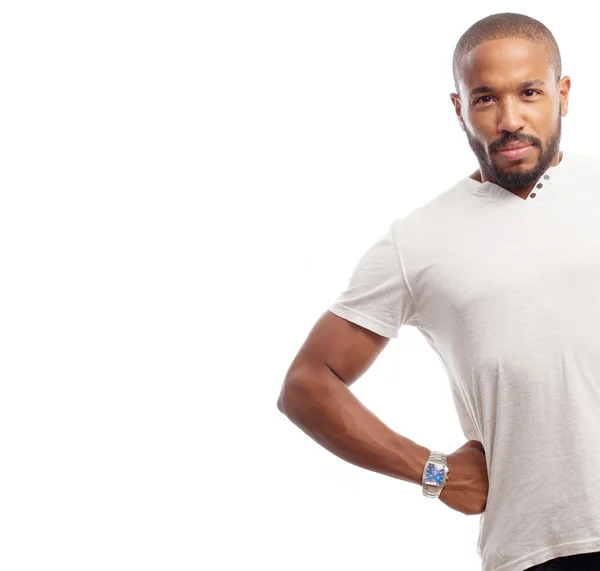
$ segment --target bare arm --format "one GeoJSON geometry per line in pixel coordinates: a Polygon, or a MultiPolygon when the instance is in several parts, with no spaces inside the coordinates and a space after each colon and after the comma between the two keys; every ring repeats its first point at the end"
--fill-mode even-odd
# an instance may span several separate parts
{"type": "Polygon", "coordinates": [[[344,460],[369,470],[420,485],[424,466],[429,456],[430,450],[393,431],[361,403],[349,388],[371,365],[388,343],[389,339],[339,317],[327,310],[316,323],[289,368],[278,401],[278,407],[290,420],[321,445],[344,460]]]}

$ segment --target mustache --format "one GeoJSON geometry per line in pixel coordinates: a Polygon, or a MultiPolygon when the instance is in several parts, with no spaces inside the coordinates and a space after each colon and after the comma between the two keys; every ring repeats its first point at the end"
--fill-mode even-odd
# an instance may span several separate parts
{"type": "Polygon", "coordinates": [[[530,135],[527,135],[517,132],[508,134],[490,144],[488,149],[493,152],[509,144],[514,143],[521,143],[541,148],[542,146],[541,140],[537,138],[530,135]]]}

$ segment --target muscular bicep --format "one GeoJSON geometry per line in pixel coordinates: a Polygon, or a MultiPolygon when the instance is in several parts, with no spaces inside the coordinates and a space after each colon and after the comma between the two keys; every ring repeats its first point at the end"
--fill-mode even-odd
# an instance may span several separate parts
{"type": "Polygon", "coordinates": [[[338,316],[327,310],[315,324],[290,366],[287,377],[291,379],[296,371],[315,366],[326,366],[348,386],[355,382],[371,365],[388,343],[390,339],[338,316]]]}

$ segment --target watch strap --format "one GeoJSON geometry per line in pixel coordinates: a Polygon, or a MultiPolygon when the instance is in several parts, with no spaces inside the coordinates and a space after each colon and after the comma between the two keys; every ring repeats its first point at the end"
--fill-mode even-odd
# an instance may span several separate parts
{"type": "Polygon", "coordinates": [[[446,483],[449,471],[446,454],[440,451],[432,451],[424,467],[423,475],[422,492],[424,496],[432,498],[438,498],[446,483]],[[444,483],[439,486],[424,484],[427,467],[430,462],[438,464],[443,464],[445,467],[445,474],[444,483]]]}

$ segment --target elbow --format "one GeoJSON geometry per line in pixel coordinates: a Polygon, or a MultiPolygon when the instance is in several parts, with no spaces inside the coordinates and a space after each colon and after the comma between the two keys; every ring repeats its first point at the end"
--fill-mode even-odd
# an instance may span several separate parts
{"type": "Polygon", "coordinates": [[[283,406],[283,400],[282,395],[280,395],[277,401],[277,407],[280,412],[284,414],[285,414],[283,406]]]}
{"type": "Polygon", "coordinates": [[[284,381],[277,402],[277,409],[287,417],[291,406],[292,411],[294,406],[293,402],[298,395],[297,392],[304,392],[299,389],[298,377],[289,375],[284,381]]]}
{"type": "Polygon", "coordinates": [[[295,415],[295,411],[299,408],[304,408],[308,402],[312,402],[315,398],[319,398],[322,393],[322,378],[315,382],[316,375],[313,372],[309,373],[303,372],[288,376],[285,380],[278,398],[277,403],[278,410],[283,414],[289,417],[295,415]]]}
{"type": "Polygon", "coordinates": [[[289,406],[289,400],[290,396],[289,392],[290,388],[287,379],[286,379],[281,389],[277,402],[277,407],[279,411],[283,414],[287,416],[286,405],[287,403],[289,406]]]}
{"type": "Polygon", "coordinates": [[[329,369],[325,367],[317,367],[311,366],[307,367],[298,368],[292,373],[288,373],[285,379],[277,400],[277,409],[289,418],[290,414],[295,416],[295,411],[299,408],[304,408],[306,404],[315,400],[323,398],[323,393],[327,394],[328,390],[327,386],[329,369]]]}

